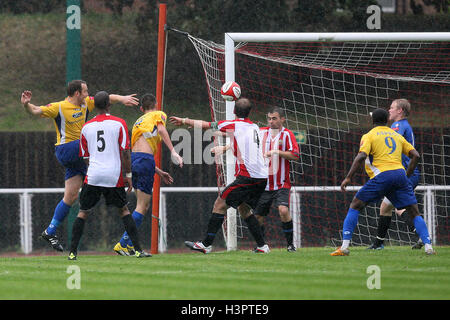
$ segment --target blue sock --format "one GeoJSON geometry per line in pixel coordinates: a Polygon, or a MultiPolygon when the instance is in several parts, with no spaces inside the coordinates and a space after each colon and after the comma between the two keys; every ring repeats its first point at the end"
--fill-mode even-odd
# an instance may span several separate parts
{"type": "Polygon", "coordinates": [[[343,230],[343,240],[351,240],[353,231],[356,226],[358,222],[359,211],[355,210],[356,209],[349,208],[347,215],[344,221],[343,230]]]}
{"type": "Polygon", "coordinates": [[[421,216],[416,216],[413,220],[415,228],[416,228],[416,232],[420,237],[424,244],[430,244],[431,242],[427,226],[424,220],[421,216]]]}
{"type": "MultiPolygon", "coordinates": [[[[133,218],[136,224],[136,227],[139,228],[143,221],[144,217],[145,216],[136,211],[135,210],[132,214],[132,218],[133,218]]],[[[132,246],[133,246],[132,242],[127,233],[125,231],[120,241],[122,247],[126,247],[127,245],[132,246]]]]}
{"type": "Polygon", "coordinates": [[[61,224],[69,212],[71,207],[70,205],[65,204],[63,200],[61,200],[56,207],[54,213],[53,217],[50,224],[46,230],[49,235],[54,235],[56,232],[57,227],[61,224]]]}

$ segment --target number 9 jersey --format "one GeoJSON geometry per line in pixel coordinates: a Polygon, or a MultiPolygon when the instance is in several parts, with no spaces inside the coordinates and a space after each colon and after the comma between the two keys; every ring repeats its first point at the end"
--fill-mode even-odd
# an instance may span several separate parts
{"type": "Polygon", "coordinates": [[[366,134],[362,136],[360,146],[359,152],[365,152],[368,156],[365,162],[365,169],[370,179],[382,172],[391,170],[404,169],[402,162],[402,154],[408,155],[414,148],[405,138],[387,126],[377,126],[366,134]]]}

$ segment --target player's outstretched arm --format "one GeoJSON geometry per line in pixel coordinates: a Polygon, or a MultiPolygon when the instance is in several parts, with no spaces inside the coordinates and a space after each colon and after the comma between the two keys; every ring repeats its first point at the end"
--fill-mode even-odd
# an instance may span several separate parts
{"type": "Polygon", "coordinates": [[[21,102],[23,105],[26,111],[31,114],[36,116],[40,116],[42,113],[42,109],[38,106],[35,105],[30,102],[31,101],[32,93],[32,92],[27,90],[23,92],[21,96],[21,102]]]}
{"type": "Polygon", "coordinates": [[[413,173],[417,165],[420,158],[420,154],[414,149],[412,149],[409,153],[408,155],[410,158],[411,159],[409,163],[408,167],[406,171],[406,174],[409,178],[413,173]]]}
{"type": "Polygon", "coordinates": [[[350,169],[347,174],[344,180],[342,181],[341,186],[341,191],[345,192],[346,190],[346,186],[350,183],[353,176],[356,172],[362,165],[367,157],[367,154],[364,152],[359,152],[357,156],[355,158],[352,164],[350,169]]]}
{"type": "Polygon", "coordinates": [[[211,126],[210,122],[205,121],[186,118],[174,117],[176,116],[172,116],[168,118],[171,124],[178,126],[185,125],[193,127],[205,129],[209,129],[211,126]]]}
{"type": "Polygon", "coordinates": [[[180,166],[180,169],[183,165],[183,161],[182,157],[178,155],[174,148],[169,135],[166,128],[165,127],[162,123],[158,123],[157,127],[158,133],[161,137],[163,141],[169,149],[171,151],[171,155],[179,166],[180,166]]]}
{"type": "Polygon", "coordinates": [[[136,96],[136,94],[126,95],[125,96],[121,95],[114,94],[110,94],[109,96],[111,105],[112,104],[117,103],[121,103],[126,106],[135,106],[139,105],[139,100],[136,96]]]}

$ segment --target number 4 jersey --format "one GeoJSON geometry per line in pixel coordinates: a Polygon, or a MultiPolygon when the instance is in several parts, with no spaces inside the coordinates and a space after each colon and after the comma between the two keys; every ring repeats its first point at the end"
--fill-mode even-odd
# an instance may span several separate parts
{"type": "Polygon", "coordinates": [[[87,184],[95,186],[112,187],[124,187],[124,183],[122,175],[121,150],[130,149],[128,129],[126,123],[123,119],[107,114],[101,114],[86,123],[82,128],[80,142],[80,157],[89,158],[89,165],[85,182],[87,184]]]}
{"type": "Polygon", "coordinates": [[[404,169],[402,162],[402,154],[408,155],[414,148],[405,138],[390,128],[385,126],[377,126],[366,134],[362,136],[359,151],[367,154],[368,156],[365,163],[365,168],[367,173],[371,179],[382,172],[390,170],[404,169]]]}
{"type": "Polygon", "coordinates": [[[211,123],[211,128],[227,133],[231,139],[231,146],[236,159],[235,168],[235,176],[241,176],[255,178],[268,178],[268,168],[264,160],[262,152],[262,141],[259,128],[256,124],[252,123],[248,118],[240,118],[233,120],[226,120],[211,123]]]}

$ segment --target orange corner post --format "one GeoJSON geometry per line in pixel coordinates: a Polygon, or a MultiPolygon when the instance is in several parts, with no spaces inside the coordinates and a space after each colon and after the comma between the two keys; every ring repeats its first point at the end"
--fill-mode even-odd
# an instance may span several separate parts
{"type": "MultiPolygon", "coordinates": [[[[164,75],[165,57],[166,36],[165,35],[166,15],[166,4],[161,3],[159,6],[159,17],[158,36],[157,77],[156,90],[157,110],[162,110],[163,108],[164,75]]],[[[152,218],[151,241],[151,254],[158,254],[159,224],[159,212],[160,190],[160,180],[159,176],[155,174],[152,202],[152,218]]],[[[158,145],[158,151],[155,156],[155,163],[157,167],[161,168],[161,161],[162,155],[161,148],[161,144],[158,145]]]]}

